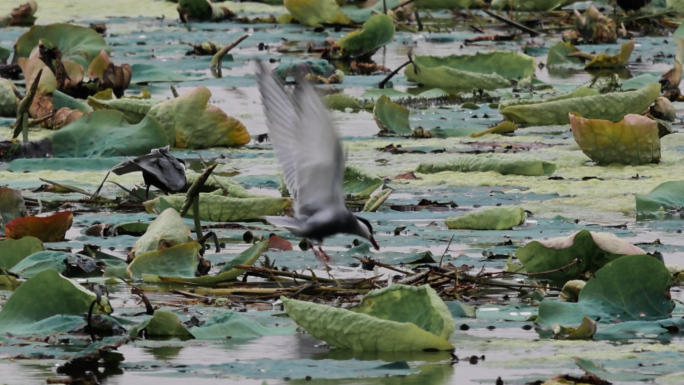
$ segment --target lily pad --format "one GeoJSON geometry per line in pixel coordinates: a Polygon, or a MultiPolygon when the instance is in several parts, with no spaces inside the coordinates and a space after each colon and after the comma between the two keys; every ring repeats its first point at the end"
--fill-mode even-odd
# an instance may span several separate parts
{"type": "Polygon", "coordinates": [[[536,279],[550,280],[561,286],[566,282],[573,279],[582,278],[586,275],[597,271],[610,262],[626,255],[645,254],[644,250],[625,241],[610,233],[599,233],[582,230],[565,237],[552,239],[544,241],[533,241],[516,250],[515,255],[523,264],[527,273],[537,273],[551,271],[551,273],[535,274],[536,279]],[[570,265],[575,259],[579,259],[578,263],[570,265]]]}
{"type": "Polygon", "coordinates": [[[0,254],[0,268],[5,268],[7,269],[11,268],[22,260],[30,255],[44,250],[42,242],[37,238],[31,236],[27,236],[20,239],[7,239],[0,242],[0,250],[3,250],[0,254]]]}
{"type": "Polygon", "coordinates": [[[8,79],[4,79],[0,78],[0,117],[16,117],[17,109],[19,105],[19,99],[15,93],[17,89],[13,82],[8,79]]]}
{"type": "Polygon", "coordinates": [[[294,18],[302,24],[315,27],[320,27],[324,24],[347,25],[352,25],[353,21],[345,14],[341,10],[335,0],[284,0],[283,4],[294,18]]]}
{"type": "Polygon", "coordinates": [[[675,305],[669,294],[669,289],[673,278],[663,263],[648,255],[629,255],[617,259],[605,265],[587,283],[580,293],[577,303],[560,302],[556,300],[546,299],[541,302],[537,322],[542,325],[560,324],[565,325],[579,325],[585,315],[595,320],[600,319],[600,323],[659,320],[668,318],[675,305]]]}
{"type": "Polygon", "coordinates": [[[127,269],[128,275],[134,279],[141,279],[144,274],[148,274],[178,277],[194,277],[197,269],[198,260],[197,257],[199,250],[203,247],[199,243],[192,241],[161,249],[140,254],[131,262],[127,269]]]}
{"type": "Polygon", "coordinates": [[[473,133],[469,136],[474,137],[478,137],[483,136],[487,134],[498,134],[500,135],[514,132],[518,128],[515,124],[510,122],[505,121],[491,128],[481,132],[473,133]]]}
{"type": "Polygon", "coordinates": [[[262,240],[241,253],[223,267],[220,273],[214,276],[186,277],[146,275],[142,277],[144,281],[153,283],[168,282],[194,284],[208,286],[214,286],[226,282],[235,280],[246,271],[233,268],[233,266],[240,265],[253,265],[263,252],[267,250],[269,244],[268,240],[262,240]]]}
{"type": "Polygon", "coordinates": [[[582,68],[582,62],[578,57],[568,56],[568,54],[577,52],[579,51],[574,45],[569,42],[560,42],[550,48],[547,57],[547,66],[550,68],[582,68]]]}
{"type": "Polygon", "coordinates": [[[569,124],[568,114],[574,112],[588,119],[603,119],[615,122],[622,120],[626,114],[639,114],[646,110],[660,94],[660,84],[650,84],[645,87],[635,91],[621,92],[616,92],[602,95],[582,97],[536,104],[506,107],[501,112],[505,119],[517,123],[536,126],[569,124]]]}
{"type": "Polygon", "coordinates": [[[224,339],[228,338],[232,339],[251,339],[269,335],[291,334],[295,332],[295,328],[291,327],[268,327],[230,310],[226,312],[215,315],[200,327],[190,329],[190,333],[197,339],[224,339]]]}
{"type": "Polygon", "coordinates": [[[483,155],[471,156],[461,156],[451,157],[447,160],[439,162],[425,163],[421,163],[415,171],[426,174],[446,171],[461,172],[482,172],[493,171],[505,175],[545,176],[553,174],[556,168],[555,164],[539,160],[523,159],[510,159],[499,157],[495,157],[488,154],[483,155]]]}
{"type": "Polygon", "coordinates": [[[394,23],[390,17],[384,14],[377,14],[370,17],[364,24],[362,29],[351,32],[340,39],[337,44],[342,48],[345,55],[354,58],[361,56],[367,57],[372,55],[376,50],[384,46],[393,40],[395,30],[394,23]]]}
{"type": "Polygon", "coordinates": [[[134,258],[140,255],[164,248],[186,243],[192,240],[191,235],[191,230],[185,223],[176,210],[171,207],[161,212],[161,213],[147,228],[144,235],[138,239],[131,250],[130,257],[134,258]]]}
{"type": "MultiPolygon", "coordinates": [[[[79,316],[83,313],[87,313],[91,304],[96,298],[95,294],[87,290],[77,283],[64,277],[54,270],[49,269],[41,272],[17,288],[8,299],[0,311],[0,331],[4,332],[17,333],[23,330],[27,334],[32,332],[28,325],[57,316],[72,315],[79,316]]],[[[104,298],[104,306],[96,307],[96,311],[112,312],[104,298]]],[[[56,323],[60,319],[52,318],[56,323]]]]}
{"type": "Polygon", "coordinates": [[[630,57],[635,47],[635,41],[633,40],[621,45],[621,49],[619,53],[615,55],[609,55],[604,53],[596,55],[590,62],[585,65],[585,69],[595,69],[618,68],[623,68],[627,66],[630,57]]]}
{"type": "Polygon", "coordinates": [[[623,120],[617,123],[600,119],[587,119],[570,113],[569,118],[572,129],[573,136],[584,153],[599,165],[608,165],[614,163],[633,166],[651,163],[658,163],[661,157],[659,131],[657,122],[644,116],[631,114],[625,116],[623,120]]]}
{"type": "Polygon", "coordinates": [[[521,207],[496,207],[468,214],[462,217],[450,218],[445,221],[446,226],[451,229],[464,229],[487,230],[505,230],[521,224],[525,221],[525,210],[521,207]]]}
{"type": "Polygon", "coordinates": [[[136,63],[131,66],[132,75],[130,81],[131,84],[145,84],[159,82],[179,82],[195,80],[200,80],[202,77],[194,76],[189,76],[177,73],[169,69],[149,64],[136,63]]]}
{"type": "Polygon", "coordinates": [[[351,195],[355,199],[366,199],[377,189],[384,185],[384,180],[380,177],[360,167],[352,165],[347,165],[343,177],[343,193],[346,195],[351,195]]]}
{"type": "Polygon", "coordinates": [[[166,134],[160,125],[155,119],[147,118],[135,125],[127,124],[122,112],[111,110],[102,110],[89,113],[48,136],[52,144],[55,157],[111,157],[124,155],[129,156],[137,156],[147,154],[153,149],[169,145],[166,134]]]}
{"type": "Polygon", "coordinates": [[[373,112],[374,119],[379,128],[382,135],[390,135],[409,136],[413,133],[409,123],[409,109],[391,101],[386,95],[382,95],[376,102],[373,112]]]}
{"type": "Polygon", "coordinates": [[[177,315],[171,312],[163,310],[156,310],[152,318],[144,321],[142,323],[131,328],[130,333],[132,337],[144,336],[148,337],[167,338],[179,338],[182,340],[194,339],[194,337],[180,321],[177,315]]]}
{"type": "MultiPolygon", "coordinates": [[[[239,221],[260,220],[262,216],[278,214],[291,205],[291,201],[285,198],[267,197],[260,197],[240,198],[226,197],[219,195],[199,193],[199,203],[200,207],[199,214],[200,219],[206,221],[226,222],[231,221],[239,221]]],[[[182,208],[186,196],[184,195],[172,195],[155,198],[156,199],[145,202],[145,206],[148,212],[153,212],[162,210],[169,207],[179,210],[182,208]]],[[[188,210],[187,216],[192,217],[193,213],[193,208],[188,210]]]]}
{"type": "Polygon", "coordinates": [[[62,240],[72,224],[74,214],[70,211],[63,211],[48,216],[42,217],[31,216],[27,217],[17,218],[6,224],[5,229],[5,233],[8,238],[19,239],[27,236],[31,236],[39,239],[44,242],[54,242],[62,240]]]}
{"type": "Polygon", "coordinates": [[[251,138],[244,125],[237,120],[228,116],[219,108],[208,104],[212,94],[206,87],[200,86],[192,91],[173,99],[168,100],[153,106],[148,113],[148,117],[152,117],[158,121],[166,133],[169,143],[175,147],[192,149],[212,147],[239,147],[249,142],[251,138]]]}
{"type": "Polygon", "coordinates": [[[404,71],[407,80],[419,83],[429,87],[437,87],[445,89],[455,89],[465,91],[476,89],[490,90],[510,86],[510,79],[518,80],[533,75],[535,70],[535,60],[531,57],[520,53],[509,51],[496,51],[498,52],[480,53],[473,55],[454,55],[443,57],[414,55],[413,64],[409,64],[404,71]]]}
{"type": "Polygon", "coordinates": [[[62,59],[76,62],[84,68],[88,68],[92,60],[96,57],[104,50],[107,54],[111,54],[111,49],[106,43],[104,38],[93,29],[72,24],[59,23],[47,25],[34,25],[27,32],[20,36],[16,43],[16,51],[17,57],[29,57],[31,53],[38,45],[40,39],[47,39],[53,46],[58,47],[62,54],[62,59]]]}
{"type": "MultiPolygon", "coordinates": [[[[440,316],[450,314],[445,305],[441,304],[444,309],[434,310],[435,318],[429,317],[419,321],[426,321],[426,325],[417,325],[406,320],[420,320],[420,313],[411,311],[416,306],[428,310],[433,304],[427,296],[409,291],[405,293],[400,292],[406,286],[395,285],[379,290],[391,291],[386,300],[393,304],[392,307],[381,300],[377,305],[379,311],[362,308],[358,312],[281,297],[288,315],[300,326],[313,336],[339,348],[343,348],[359,351],[410,351],[433,350],[453,350],[454,348],[442,335],[448,336],[448,329],[454,327],[453,321],[449,322],[440,316]],[[420,326],[440,331],[438,335],[424,329],[420,326]]],[[[374,293],[373,297],[383,297],[383,293],[374,293]]],[[[368,302],[366,307],[370,307],[368,302]]]]}
{"type": "Polygon", "coordinates": [[[676,209],[684,207],[684,181],[672,181],[662,183],[647,194],[635,194],[636,204],[636,211],[641,212],[653,212],[663,210],[676,209]]]}
{"type": "Polygon", "coordinates": [[[0,187],[0,224],[6,224],[16,218],[24,217],[28,214],[23,197],[20,191],[6,187],[0,187]]]}

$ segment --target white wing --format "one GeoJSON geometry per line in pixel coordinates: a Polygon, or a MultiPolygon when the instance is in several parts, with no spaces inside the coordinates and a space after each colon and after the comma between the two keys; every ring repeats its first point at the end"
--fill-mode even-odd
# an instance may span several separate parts
{"type": "Polygon", "coordinates": [[[297,216],[308,217],[320,210],[329,209],[344,208],[344,201],[342,187],[345,164],[345,156],[339,139],[326,109],[311,85],[303,79],[298,79],[298,85],[293,95],[286,92],[281,85],[276,82],[268,68],[263,63],[258,62],[258,82],[268,126],[270,140],[283,169],[283,177],[286,185],[295,201],[295,209],[297,216]]]}

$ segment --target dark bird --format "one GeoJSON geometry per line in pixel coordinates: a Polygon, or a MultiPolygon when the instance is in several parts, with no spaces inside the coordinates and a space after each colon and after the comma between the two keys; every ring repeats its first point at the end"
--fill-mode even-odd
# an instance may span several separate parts
{"type": "Polygon", "coordinates": [[[312,86],[302,78],[298,78],[298,85],[292,94],[285,91],[282,85],[276,82],[269,69],[262,62],[257,62],[258,87],[260,91],[266,117],[270,140],[283,170],[283,179],[294,201],[294,217],[268,216],[264,218],[271,224],[284,227],[297,236],[306,238],[318,244],[318,252],[314,251],[318,258],[328,262],[329,258],[321,248],[324,238],[340,233],[360,236],[370,241],[377,251],[379,247],[372,235],[373,231],[371,224],[365,219],[355,216],[345,205],[343,193],[343,179],[346,157],[339,138],[324,106],[312,86]]]}
{"type": "Polygon", "coordinates": [[[141,171],[145,183],[147,187],[146,192],[146,198],[148,195],[150,186],[154,186],[165,192],[177,192],[183,190],[187,183],[185,172],[185,165],[184,161],[171,155],[168,146],[162,148],[154,149],[148,154],[127,160],[113,167],[111,171],[118,175],[141,171]]]}
{"type": "Polygon", "coordinates": [[[616,0],[617,5],[622,9],[625,11],[635,11],[639,10],[651,2],[651,0],[616,0]]]}

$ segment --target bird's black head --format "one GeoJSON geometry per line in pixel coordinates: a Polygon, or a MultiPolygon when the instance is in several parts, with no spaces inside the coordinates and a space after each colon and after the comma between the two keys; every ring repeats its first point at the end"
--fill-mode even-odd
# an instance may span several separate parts
{"type": "Polygon", "coordinates": [[[379,250],[380,248],[373,236],[373,228],[370,222],[367,220],[361,217],[355,216],[358,220],[360,222],[367,227],[368,231],[368,235],[367,238],[373,245],[376,250],[379,250]]]}

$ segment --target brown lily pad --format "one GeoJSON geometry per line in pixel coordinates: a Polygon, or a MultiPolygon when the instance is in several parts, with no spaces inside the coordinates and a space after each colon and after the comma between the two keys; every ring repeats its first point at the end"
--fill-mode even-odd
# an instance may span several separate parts
{"type": "Polygon", "coordinates": [[[5,232],[7,237],[13,239],[19,239],[29,235],[39,239],[44,242],[54,242],[62,240],[68,230],[71,226],[73,221],[73,213],[70,211],[62,211],[49,216],[43,217],[30,216],[28,217],[16,218],[9,222],[5,227],[5,232]]]}

